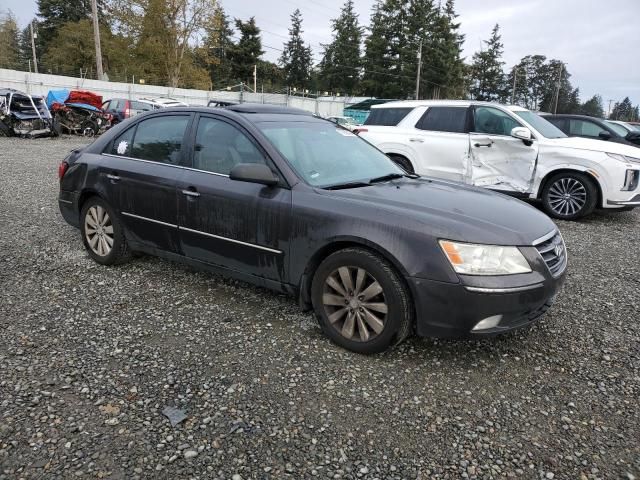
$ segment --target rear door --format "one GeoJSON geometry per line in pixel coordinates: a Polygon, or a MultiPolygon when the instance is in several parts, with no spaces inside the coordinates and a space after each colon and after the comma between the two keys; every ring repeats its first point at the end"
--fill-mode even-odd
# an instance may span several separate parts
{"type": "Polygon", "coordinates": [[[507,112],[492,106],[473,106],[473,123],[472,132],[469,136],[471,154],[470,159],[471,183],[475,185],[507,192],[522,193],[527,193],[531,190],[538,154],[538,142],[534,140],[526,143],[521,140],[510,136],[511,130],[516,127],[524,127],[519,121],[507,112]]]}
{"type": "Polygon", "coordinates": [[[188,257],[236,271],[270,280],[286,283],[291,207],[291,192],[284,184],[270,187],[258,184],[231,180],[229,174],[232,168],[239,163],[263,163],[275,170],[266,154],[247,131],[237,124],[227,119],[213,115],[202,115],[197,120],[197,125],[192,137],[191,168],[186,169],[178,187],[179,233],[182,251],[188,257]]]}
{"type": "Polygon", "coordinates": [[[120,214],[122,220],[132,240],[149,247],[176,253],[180,251],[177,228],[177,195],[176,190],[178,178],[182,175],[185,159],[183,145],[191,115],[187,113],[155,116],[137,123],[117,137],[108,148],[107,154],[110,158],[100,174],[105,176],[108,183],[109,195],[120,214]]]}
{"type": "Polygon", "coordinates": [[[419,165],[418,172],[426,175],[455,181],[468,182],[470,177],[468,170],[469,144],[468,125],[471,121],[468,117],[470,110],[469,106],[439,106],[437,107],[429,107],[418,121],[407,139],[412,147],[417,153],[419,165]]]}

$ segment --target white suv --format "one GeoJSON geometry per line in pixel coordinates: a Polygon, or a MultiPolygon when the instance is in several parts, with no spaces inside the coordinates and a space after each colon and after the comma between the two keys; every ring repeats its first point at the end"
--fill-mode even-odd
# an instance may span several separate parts
{"type": "Polygon", "coordinates": [[[373,106],[369,117],[363,126],[354,131],[376,146],[408,171],[485,187],[522,198],[541,199],[547,213],[556,218],[571,220],[590,214],[596,207],[627,210],[640,205],[640,153],[637,148],[620,144],[582,138],[569,138],[553,125],[536,114],[520,107],[473,101],[400,101],[373,106]]]}

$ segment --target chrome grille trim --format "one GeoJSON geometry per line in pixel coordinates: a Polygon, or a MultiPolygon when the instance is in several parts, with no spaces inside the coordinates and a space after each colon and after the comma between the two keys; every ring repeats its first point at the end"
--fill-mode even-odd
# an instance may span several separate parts
{"type": "Polygon", "coordinates": [[[566,247],[563,239],[559,231],[556,230],[535,241],[534,246],[550,272],[555,277],[560,276],[564,271],[567,265],[567,256],[566,247]]]}

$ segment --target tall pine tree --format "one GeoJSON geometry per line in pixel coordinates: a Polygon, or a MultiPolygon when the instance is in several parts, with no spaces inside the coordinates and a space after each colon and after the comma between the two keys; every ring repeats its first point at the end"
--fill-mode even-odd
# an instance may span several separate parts
{"type": "Polygon", "coordinates": [[[227,57],[230,63],[232,79],[237,82],[252,83],[252,78],[254,65],[258,65],[263,54],[260,30],[257,26],[253,16],[248,21],[244,22],[239,19],[235,19],[236,30],[240,35],[240,39],[236,44],[230,45],[227,51],[227,57]]]}
{"type": "Polygon", "coordinates": [[[497,23],[493,28],[490,39],[483,41],[486,48],[474,54],[470,71],[471,75],[471,84],[470,93],[473,99],[483,101],[503,101],[505,97],[506,93],[505,75],[503,71],[504,60],[502,60],[503,46],[499,32],[499,26],[497,23]]]}
{"type": "Polygon", "coordinates": [[[323,57],[319,67],[319,80],[321,88],[331,91],[350,93],[355,93],[359,80],[361,63],[360,52],[363,28],[359,25],[358,16],[354,10],[353,0],[347,0],[342,8],[340,16],[332,21],[333,38],[331,43],[326,45],[323,57]]]}
{"type": "Polygon", "coordinates": [[[0,68],[15,69],[19,68],[20,64],[19,51],[20,34],[15,16],[11,11],[9,11],[0,17],[0,45],[3,45],[0,49],[0,68]]]}
{"type": "Polygon", "coordinates": [[[209,71],[212,85],[214,89],[225,87],[232,81],[232,66],[229,57],[229,51],[233,44],[232,37],[233,31],[230,25],[230,21],[221,5],[218,5],[205,24],[204,31],[205,37],[198,56],[201,64],[209,71]]]}
{"type": "Polygon", "coordinates": [[[280,58],[280,64],[284,70],[286,83],[291,87],[307,88],[311,74],[312,62],[312,55],[311,48],[304,45],[302,37],[302,15],[299,9],[296,9],[291,16],[291,26],[289,30],[289,40],[287,42],[280,58]]]}
{"type": "Polygon", "coordinates": [[[598,118],[604,118],[604,112],[602,98],[600,95],[594,95],[593,97],[583,103],[580,108],[580,114],[586,115],[598,118]]]}

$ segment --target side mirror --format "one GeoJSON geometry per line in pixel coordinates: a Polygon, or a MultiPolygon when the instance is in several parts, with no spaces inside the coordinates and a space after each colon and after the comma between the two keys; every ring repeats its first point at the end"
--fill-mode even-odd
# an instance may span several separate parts
{"type": "Polygon", "coordinates": [[[510,135],[513,137],[521,140],[525,142],[531,142],[532,140],[532,134],[530,130],[528,128],[524,127],[515,127],[511,130],[510,135]]]}
{"type": "Polygon", "coordinates": [[[598,135],[599,138],[603,140],[608,140],[611,138],[611,134],[609,132],[605,131],[601,131],[598,135]]]}
{"type": "Polygon", "coordinates": [[[636,131],[632,132],[629,132],[625,137],[625,139],[631,142],[636,143],[640,142],[640,131],[636,131]]]}
{"type": "Polygon", "coordinates": [[[241,163],[233,167],[230,173],[229,178],[233,180],[255,183],[271,186],[275,185],[279,183],[279,179],[270,168],[263,164],[247,163],[241,163]]]}

